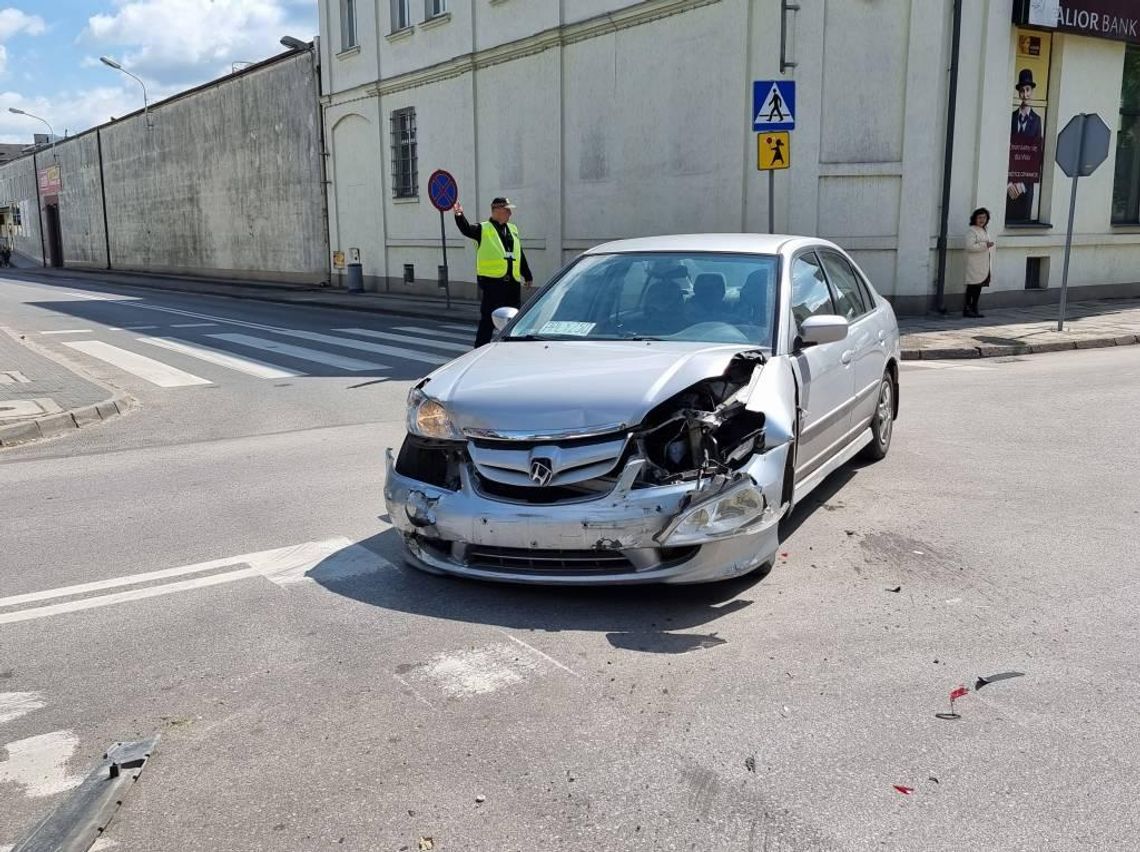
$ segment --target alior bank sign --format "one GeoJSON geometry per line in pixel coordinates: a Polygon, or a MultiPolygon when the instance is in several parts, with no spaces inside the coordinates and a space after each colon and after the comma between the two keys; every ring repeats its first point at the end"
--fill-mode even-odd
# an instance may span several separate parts
{"type": "Polygon", "coordinates": [[[1023,0],[1015,6],[1015,22],[1032,26],[1040,26],[1092,37],[1116,40],[1140,44],[1140,0],[1023,0]]]}

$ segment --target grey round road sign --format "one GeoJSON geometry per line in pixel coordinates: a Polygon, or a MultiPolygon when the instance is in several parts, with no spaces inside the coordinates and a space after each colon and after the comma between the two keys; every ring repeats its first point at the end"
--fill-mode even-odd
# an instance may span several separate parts
{"type": "Polygon", "coordinates": [[[1068,123],[1058,136],[1055,160],[1068,177],[1086,177],[1092,174],[1108,156],[1111,134],[1110,129],[1098,114],[1077,114],[1068,123]]]}

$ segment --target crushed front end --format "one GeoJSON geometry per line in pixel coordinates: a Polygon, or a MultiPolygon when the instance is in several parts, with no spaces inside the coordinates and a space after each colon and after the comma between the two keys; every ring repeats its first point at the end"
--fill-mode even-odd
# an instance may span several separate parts
{"type": "Polygon", "coordinates": [[[423,570],[497,581],[567,585],[706,582],[742,575],[773,561],[778,545],[777,524],[785,506],[790,433],[780,417],[771,429],[767,415],[753,405],[765,370],[761,353],[741,353],[722,376],[700,382],[654,407],[637,426],[582,433],[525,435],[473,430],[462,433],[443,421],[446,409],[416,390],[409,401],[419,418],[409,415],[409,434],[397,455],[388,450],[385,498],[390,521],[402,534],[412,562],[423,570]]]}

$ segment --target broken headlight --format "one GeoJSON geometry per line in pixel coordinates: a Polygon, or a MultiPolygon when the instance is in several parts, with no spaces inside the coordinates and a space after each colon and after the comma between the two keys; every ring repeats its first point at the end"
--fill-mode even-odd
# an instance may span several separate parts
{"type": "Polygon", "coordinates": [[[461,440],[462,436],[455,427],[446,409],[443,404],[429,397],[417,388],[413,388],[408,395],[407,428],[410,433],[421,437],[442,440],[461,440]]]}
{"type": "Polygon", "coordinates": [[[670,524],[659,539],[662,544],[668,546],[679,546],[697,543],[734,534],[762,517],[767,507],[766,501],[759,487],[747,482],[689,508],[670,524]]]}

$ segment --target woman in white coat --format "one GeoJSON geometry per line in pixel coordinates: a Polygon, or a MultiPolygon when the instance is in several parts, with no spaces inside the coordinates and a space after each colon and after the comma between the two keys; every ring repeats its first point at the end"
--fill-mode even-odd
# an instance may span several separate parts
{"type": "Polygon", "coordinates": [[[966,268],[965,275],[966,293],[963,313],[964,317],[980,318],[985,316],[979,312],[978,305],[982,288],[990,285],[995,244],[988,232],[990,217],[989,211],[985,208],[978,208],[971,215],[965,242],[966,256],[966,268]]]}

